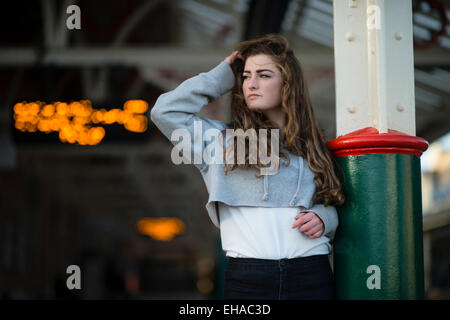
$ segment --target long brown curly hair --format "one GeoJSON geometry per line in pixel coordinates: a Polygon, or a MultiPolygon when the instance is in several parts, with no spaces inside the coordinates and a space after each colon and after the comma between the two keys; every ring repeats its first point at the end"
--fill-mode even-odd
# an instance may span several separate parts
{"type": "MultiPolygon", "coordinates": [[[[262,54],[268,55],[278,67],[281,73],[283,81],[281,95],[282,99],[281,108],[285,115],[285,126],[280,129],[280,150],[284,148],[291,153],[306,159],[309,167],[314,174],[314,181],[316,185],[315,203],[338,206],[342,205],[345,199],[341,183],[342,175],[340,167],[326,145],[326,137],[323,131],[319,126],[315,117],[300,63],[290,48],[286,39],[280,35],[269,34],[260,38],[239,43],[234,50],[238,50],[245,60],[236,59],[231,66],[236,78],[236,84],[232,90],[231,113],[231,120],[228,124],[228,128],[236,130],[241,128],[244,132],[249,129],[267,129],[268,136],[267,141],[271,141],[271,129],[278,129],[278,127],[260,111],[249,109],[245,102],[242,86],[242,75],[246,59],[251,56],[262,54]]],[[[249,150],[245,139],[245,164],[240,164],[235,161],[230,164],[226,164],[224,169],[226,174],[237,167],[242,169],[253,168],[259,169],[267,167],[258,158],[257,163],[249,160],[249,150]]],[[[279,151],[280,157],[286,159],[285,165],[288,166],[290,162],[289,156],[285,152],[279,151]]],[[[236,155],[237,144],[234,137],[231,141],[231,147],[236,155]]],[[[270,144],[267,143],[266,152],[270,156],[271,151],[270,144]]],[[[230,149],[230,145],[228,145],[223,155],[230,149]]]]}

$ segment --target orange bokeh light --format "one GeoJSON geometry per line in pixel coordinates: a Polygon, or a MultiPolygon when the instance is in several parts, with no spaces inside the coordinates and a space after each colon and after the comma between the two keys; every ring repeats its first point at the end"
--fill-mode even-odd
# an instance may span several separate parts
{"type": "Polygon", "coordinates": [[[100,126],[92,127],[91,124],[97,124],[108,125],[116,123],[124,126],[126,130],[139,133],[146,132],[148,125],[148,119],[144,114],[148,109],[148,103],[143,100],[129,100],[125,102],[124,109],[99,110],[93,108],[90,100],[72,101],[68,104],[64,102],[56,102],[49,104],[40,101],[34,102],[20,102],[15,104],[13,109],[14,111],[15,129],[25,132],[34,132],[39,131],[47,133],[54,132],[59,132],[59,137],[61,142],[75,143],[82,145],[94,145],[100,143],[105,135],[105,129],[100,126]]]}
{"type": "Polygon", "coordinates": [[[180,219],[176,218],[160,217],[162,218],[144,218],[139,220],[136,225],[138,230],[140,234],[146,235],[156,240],[163,241],[168,241],[172,239],[177,235],[183,233],[185,229],[185,225],[180,219]]]}

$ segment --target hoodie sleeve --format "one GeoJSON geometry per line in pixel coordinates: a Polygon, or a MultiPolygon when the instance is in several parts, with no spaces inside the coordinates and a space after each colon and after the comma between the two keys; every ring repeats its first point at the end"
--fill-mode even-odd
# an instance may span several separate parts
{"type": "Polygon", "coordinates": [[[325,206],[322,204],[316,204],[309,209],[304,209],[300,212],[305,212],[310,211],[314,212],[322,221],[324,224],[324,232],[323,234],[331,240],[333,240],[336,230],[338,226],[338,217],[336,209],[334,206],[325,206]]]}
{"type": "Polygon", "coordinates": [[[227,126],[222,122],[195,115],[206,105],[216,100],[221,96],[231,90],[235,83],[235,78],[231,68],[226,62],[223,61],[208,72],[200,74],[184,81],[178,87],[173,90],[163,94],[159,97],[150,112],[150,117],[152,121],[161,132],[174,144],[178,143],[178,140],[172,141],[172,133],[177,129],[185,129],[189,133],[191,140],[191,163],[201,170],[205,169],[206,164],[203,160],[202,154],[196,155],[201,159],[201,163],[194,162],[195,153],[201,152],[206,148],[202,137],[194,137],[200,133],[193,128],[201,124],[202,132],[212,128],[222,130],[227,126]],[[195,141],[201,141],[202,146],[194,148],[195,141]]]}

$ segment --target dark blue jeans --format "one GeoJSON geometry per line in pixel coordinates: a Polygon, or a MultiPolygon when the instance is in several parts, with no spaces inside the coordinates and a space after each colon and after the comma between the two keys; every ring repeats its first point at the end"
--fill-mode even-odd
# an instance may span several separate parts
{"type": "Polygon", "coordinates": [[[235,258],[227,257],[228,261],[224,276],[224,299],[269,300],[304,300],[308,299],[323,300],[334,299],[334,280],[329,261],[327,255],[315,255],[313,256],[290,259],[273,260],[246,258],[235,258]]]}

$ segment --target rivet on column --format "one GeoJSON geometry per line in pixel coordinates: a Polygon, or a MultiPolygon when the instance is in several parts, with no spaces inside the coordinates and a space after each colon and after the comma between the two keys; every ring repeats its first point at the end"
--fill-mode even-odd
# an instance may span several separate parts
{"type": "Polygon", "coordinates": [[[348,112],[354,114],[352,113],[356,113],[356,107],[354,106],[350,106],[346,108],[348,109],[347,110],[348,112]]]}
{"type": "Polygon", "coordinates": [[[351,32],[347,32],[345,36],[347,40],[348,41],[350,42],[354,40],[355,38],[354,34],[351,32]]]}

